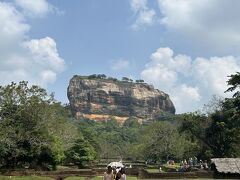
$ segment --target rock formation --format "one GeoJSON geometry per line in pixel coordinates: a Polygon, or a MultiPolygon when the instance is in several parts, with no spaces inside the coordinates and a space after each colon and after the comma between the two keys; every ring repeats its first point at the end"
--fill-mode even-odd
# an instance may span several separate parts
{"type": "Polygon", "coordinates": [[[82,117],[98,121],[104,121],[112,118],[113,117],[119,122],[121,123],[131,116],[137,118],[139,122],[150,120],[156,118],[163,113],[168,113],[175,114],[175,108],[172,102],[167,94],[157,89],[152,86],[142,82],[140,83],[136,83],[124,81],[120,81],[112,78],[89,78],[92,76],[81,76],[75,75],[70,81],[67,92],[70,103],[71,110],[73,115],[77,118],[81,118],[82,117]]]}

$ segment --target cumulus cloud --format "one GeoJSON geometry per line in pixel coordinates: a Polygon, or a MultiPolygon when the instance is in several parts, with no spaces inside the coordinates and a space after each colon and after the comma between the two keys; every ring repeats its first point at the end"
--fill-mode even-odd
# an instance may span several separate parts
{"type": "Polygon", "coordinates": [[[198,87],[194,87],[188,86],[185,84],[181,84],[183,85],[178,85],[171,90],[172,97],[171,98],[174,103],[175,107],[177,108],[177,112],[188,112],[198,108],[202,97],[200,96],[199,89],[198,87]]]}
{"type": "Polygon", "coordinates": [[[240,23],[239,19],[240,13],[239,8],[240,4],[240,0],[233,0],[229,2],[229,0],[203,0],[199,1],[195,0],[157,0],[153,1],[145,0],[131,0],[130,3],[131,9],[134,14],[135,21],[132,26],[132,29],[137,30],[154,24],[165,27],[165,36],[171,39],[172,35],[179,38],[183,42],[192,44],[196,48],[200,48],[211,53],[235,53],[239,51],[240,47],[240,23]],[[156,2],[158,6],[153,5],[156,2]],[[150,8],[150,1],[152,5],[150,8]]]}
{"type": "Polygon", "coordinates": [[[199,45],[203,45],[207,48],[223,50],[239,49],[240,35],[240,24],[239,20],[240,12],[238,8],[240,5],[240,1],[234,0],[230,2],[227,0],[210,0],[212,1],[204,0],[199,1],[193,0],[158,0],[158,2],[161,14],[160,20],[162,25],[168,28],[170,31],[175,30],[174,33],[180,34],[180,35],[184,34],[184,37],[190,39],[188,40],[193,41],[199,45]]]}
{"type": "Polygon", "coordinates": [[[22,8],[25,14],[29,16],[42,16],[40,17],[47,15],[48,12],[52,11],[53,7],[53,6],[49,4],[46,0],[15,0],[16,5],[17,5],[22,8]]]}
{"type": "Polygon", "coordinates": [[[62,72],[64,69],[65,65],[64,61],[59,55],[57,50],[55,41],[51,38],[49,37],[45,37],[47,38],[39,39],[33,39],[29,41],[23,43],[23,47],[29,50],[29,51],[28,55],[33,58],[34,62],[40,66],[47,68],[49,68],[56,72],[62,72]]]}
{"type": "Polygon", "coordinates": [[[23,15],[17,11],[14,7],[9,4],[1,2],[0,3],[0,49],[0,53],[2,58],[4,54],[8,53],[9,50],[15,48],[20,41],[24,40],[26,32],[30,29],[30,26],[26,23],[23,15]]]}
{"type": "Polygon", "coordinates": [[[147,5],[147,1],[149,0],[131,0],[130,3],[131,7],[134,12],[134,13],[138,13],[139,11],[148,9],[147,5]]]}
{"type": "Polygon", "coordinates": [[[148,0],[131,0],[130,2],[131,8],[134,13],[135,18],[136,16],[136,21],[132,24],[131,28],[135,30],[139,30],[141,28],[145,26],[149,26],[153,25],[156,20],[156,13],[154,9],[148,7],[147,2],[148,4],[148,0]]]}
{"type": "Polygon", "coordinates": [[[33,84],[41,85],[46,87],[48,83],[53,83],[56,79],[58,74],[62,72],[65,67],[65,63],[63,59],[59,56],[56,46],[55,40],[50,37],[46,37],[41,39],[29,39],[28,34],[30,26],[27,21],[23,12],[17,10],[13,3],[0,2],[0,67],[0,84],[3,85],[13,81],[17,82],[18,81],[26,80],[33,84]]]}
{"type": "Polygon", "coordinates": [[[129,68],[130,64],[131,63],[127,60],[121,59],[117,59],[119,60],[114,60],[110,62],[111,64],[111,69],[114,71],[125,70],[129,68]]]}
{"type": "Polygon", "coordinates": [[[177,79],[177,74],[175,71],[171,70],[166,66],[165,65],[156,63],[157,64],[152,63],[147,65],[146,65],[145,69],[141,72],[141,76],[143,77],[145,81],[150,82],[154,84],[157,84],[160,89],[161,87],[161,90],[167,91],[176,83],[177,79]]]}
{"type": "Polygon", "coordinates": [[[155,51],[150,57],[151,59],[149,63],[145,65],[145,67],[141,73],[141,77],[147,82],[154,84],[158,88],[170,94],[175,105],[178,113],[200,109],[200,105],[202,105],[208,101],[212,95],[229,96],[223,92],[227,89],[227,82],[228,76],[240,70],[240,63],[238,58],[232,56],[203,58],[199,57],[193,60],[190,56],[184,55],[179,54],[174,56],[173,50],[167,47],[168,48],[160,48],[155,51]]]}
{"type": "Polygon", "coordinates": [[[196,58],[196,59],[193,64],[193,74],[194,78],[198,81],[200,86],[206,90],[211,90],[212,94],[216,94],[221,96],[225,96],[224,90],[225,92],[227,88],[226,80],[227,82],[228,78],[227,76],[228,76],[236,72],[240,71],[240,65],[239,58],[236,58],[232,56],[228,56],[224,57],[212,57],[208,59],[204,58],[196,58]]]}

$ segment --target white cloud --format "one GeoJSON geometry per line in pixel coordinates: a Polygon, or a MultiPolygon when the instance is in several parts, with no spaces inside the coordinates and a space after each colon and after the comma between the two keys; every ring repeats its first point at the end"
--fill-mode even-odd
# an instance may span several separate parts
{"type": "Polygon", "coordinates": [[[183,55],[180,54],[174,57],[173,58],[173,53],[172,49],[168,48],[160,48],[150,56],[152,61],[148,65],[155,67],[155,65],[167,67],[169,70],[179,72],[185,75],[188,75],[189,72],[191,67],[191,59],[189,56],[183,55]]]}
{"type": "Polygon", "coordinates": [[[238,49],[240,48],[240,22],[239,20],[240,12],[238,7],[240,6],[240,1],[236,0],[229,2],[229,0],[210,0],[212,1],[204,0],[199,1],[193,0],[158,0],[160,11],[162,16],[160,17],[162,25],[168,28],[170,33],[174,32],[175,34],[182,35],[189,40],[195,44],[199,46],[204,47],[208,50],[214,49],[228,52],[229,50],[238,49]]]}
{"type": "Polygon", "coordinates": [[[49,37],[45,37],[47,38],[39,39],[34,39],[23,43],[23,47],[27,48],[29,50],[29,54],[31,58],[32,57],[35,63],[43,67],[52,69],[53,70],[56,72],[62,72],[64,69],[65,65],[64,61],[59,55],[57,51],[56,45],[55,41],[51,38],[49,37]]]}
{"type": "Polygon", "coordinates": [[[171,94],[172,94],[170,98],[171,98],[176,108],[178,113],[181,112],[188,112],[193,110],[199,108],[198,106],[201,99],[201,98],[198,87],[193,87],[185,85],[187,84],[183,84],[175,87],[171,90],[171,94]]]}
{"type": "Polygon", "coordinates": [[[148,7],[147,2],[148,4],[148,0],[131,0],[130,2],[131,8],[134,13],[135,18],[136,16],[136,21],[131,25],[132,29],[137,30],[138,30],[145,26],[150,26],[154,24],[156,20],[156,13],[154,9],[148,7]]]}
{"type": "MultiPolygon", "coordinates": [[[[135,21],[132,26],[132,29],[137,30],[144,28],[144,27],[158,24],[166,28],[165,31],[165,42],[173,37],[178,38],[180,42],[191,44],[193,48],[197,48],[205,52],[226,54],[227,53],[234,53],[239,52],[240,46],[240,23],[239,19],[240,13],[239,9],[240,5],[240,0],[232,0],[230,3],[229,0],[157,0],[153,1],[147,0],[130,0],[131,9],[134,14],[135,21]],[[158,7],[154,6],[155,1],[158,5],[158,7]]],[[[164,29],[160,29],[161,32],[164,29]]]]}
{"type": "Polygon", "coordinates": [[[167,91],[176,83],[177,79],[177,74],[176,72],[171,70],[167,67],[165,65],[159,64],[154,64],[150,65],[146,65],[146,67],[141,73],[142,78],[146,81],[152,83],[156,85],[157,84],[160,89],[166,91],[167,91]]]}
{"type": "Polygon", "coordinates": [[[126,60],[122,59],[117,59],[119,60],[114,60],[110,62],[111,64],[111,69],[114,71],[125,70],[129,68],[130,66],[130,62],[126,60]]]}
{"type": "Polygon", "coordinates": [[[134,12],[134,13],[138,13],[140,11],[148,9],[147,4],[147,0],[131,0],[130,3],[131,7],[134,12]]]}
{"type": "Polygon", "coordinates": [[[238,71],[240,71],[240,64],[239,59],[231,56],[226,56],[228,57],[212,57],[208,59],[202,58],[196,58],[196,59],[193,65],[193,75],[196,80],[198,80],[199,84],[203,88],[210,90],[213,94],[215,94],[223,96],[225,95],[224,91],[226,91],[227,87],[226,81],[228,80],[228,76],[238,71]]]}
{"type": "Polygon", "coordinates": [[[169,48],[158,48],[151,56],[151,61],[146,65],[144,69],[141,73],[141,77],[147,82],[154,84],[158,88],[170,94],[175,105],[178,113],[200,109],[203,104],[207,103],[212,95],[229,96],[223,92],[227,89],[227,82],[228,76],[240,70],[240,63],[238,58],[232,56],[220,57],[211,57],[208,59],[199,57],[194,60],[191,59],[191,57],[184,55],[173,55],[173,50],[169,48]]]}
{"type": "Polygon", "coordinates": [[[43,84],[43,85],[47,83],[51,83],[55,82],[57,74],[53,71],[51,70],[42,70],[44,71],[40,72],[40,76],[41,84],[43,84]]]}
{"type": "Polygon", "coordinates": [[[7,3],[0,2],[0,53],[3,59],[6,53],[11,49],[15,48],[18,44],[20,42],[25,38],[25,34],[27,33],[30,28],[31,27],[27,24],[25,22],[24,16],[15,9],[14,7],[7,3]]]}
{"type": "Polygon", "coordinates": [[[65,64],[64,60],[59,56],[56,46],[56,42],[52,38],[48,37],[40,39],[29,39],[28,33],[30,26],[26,21],[25,16],[22,12],[18,11],[13,3],[0,2],[0,66],[0,84],[3,85],[11,82],[12,81],[18,82],[19,81],[26,80],[33,84],[41,85],[46,87],[49,83],[53,83],[56,79],[58,74],[64,70],[65,64]]]}
{"type": "Polygon", "coordinates": [[[15,3],[23,9],[25,14],[31,16],[45,16],[48,12],[52,10],[52,6],[46,1],[48,0],[15,0],[15,3]]]}

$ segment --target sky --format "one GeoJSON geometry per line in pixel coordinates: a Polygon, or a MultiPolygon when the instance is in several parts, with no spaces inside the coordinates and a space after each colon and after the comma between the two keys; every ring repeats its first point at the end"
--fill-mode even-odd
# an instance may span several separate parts
{"type": "Polygon", "coordinates": [[[13,81],[27,80],[31,84],[36,84],[46,88],[49,93],[54,92],[55,98],[63,103],[68,103],[67,94],[67,88],[69,81],[73,75],[80,75],[103,74],[120,79],[124,76],[135,80],[141,79],[168,94],[175,105],[177,113],[192,112],[200,109],[209,102],[213,95],[221,97],[228,97],[232,95],[224,93],[227,87],[228,76],[240,71],[240,0],[234,0],[119,0],[48,0],[0,0],[0,85],[5,85],[13,81]]]}

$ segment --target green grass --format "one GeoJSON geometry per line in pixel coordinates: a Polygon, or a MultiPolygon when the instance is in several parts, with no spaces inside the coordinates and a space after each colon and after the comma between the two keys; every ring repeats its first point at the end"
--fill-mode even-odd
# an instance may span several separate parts
{"type": "MultiPolygon", "coordinates": [[[[92,178],[80,177],[69,177],[65,179],[67,180],[88,180],[86,179],[91,180],[102,180],[103,179],[102,176],[97,176],[92,178]]],[[[133,176],[127,176],[127,179],[130,180],[137,180],[137,177],[133,176]]]]}
{"type": "Polygon", "coordinates": [[[86,179],[91,180],[102,180],[103,179],[102,176],[97,176],[92,178],[84,177],[69,177],[65,179],[67,180],[88,180],[86,179]]]}
{"type": "MultiPolygon", "coordinates": [[[[102,176],[97,176],[93,178],[79,177],[71,177],[65,179],[67,180],[88,180],[86,179],[91,180],[102,180],[102,176]]],[[[178,179],[183,180],[212,180],[214,179],[198,178],[191,179],[185,178],[179,178],[177,179],[170,179],[173,180],[180,180],[178,179]]],[[[139,179],[135,176],[127,176],[127,180],[137,180],[139,179]]],[[[140,179],[143,180],[159,180],[157,179],[140,179]]],[[[168,179],[160,179],[163,180],[170,180],[168,179]]],[[[220,180],[222,179],[217,179],[220,180]]]]}
{"type": "Polygon", "coordinates": [[[83,177],[69,177],[64,180],[85,180],[87,178],[83,177]]]}
{"type": "Polygon", "coordinates": [[[147,172],[152,173],[159,173],[159,169],[147,169],[146,168],[147,172]]]}
{"type": "Polygon", "coordinates": [[[176,163],[173,165],[164,164],[163,166],[171,168],[179,168],[180,166],[180,164],[178,163],[176,163]]]}
{"type": "MultiPolygon", "coordinates": [[[[0,180],[54,180],[54,179],[47,177],[31,176],[0,176],[0,180]]],[[[92,178],[82,177],[69,177],[65,179],[67,180],[102,180],[102,176],[97,176],[92,178]]],[[[214,180],[212,179],[208,179],[202,178],[204,179],[199,178],[195,179],[179,178],[177,179],[170,179],[173,180],[180,180],[178,179],[183,180],[214,180]]],[[[137,180],[139,179],[135,176],[127,176],[127,179],[130,180],[137,180]]],[[[158,180],[156,179],[143,179],[146,180],[158,180]]],[[[160,179],[163,180],[170,180],[168,179],[160,179]]],[[[217,179],[220,180],[222,179],[217,179]]]]}
{"type": "Polygon", "coordinates": [[[0,176],[0,180],[54,180],[52,178],[46,177],[32,176],[0,176]]]}

